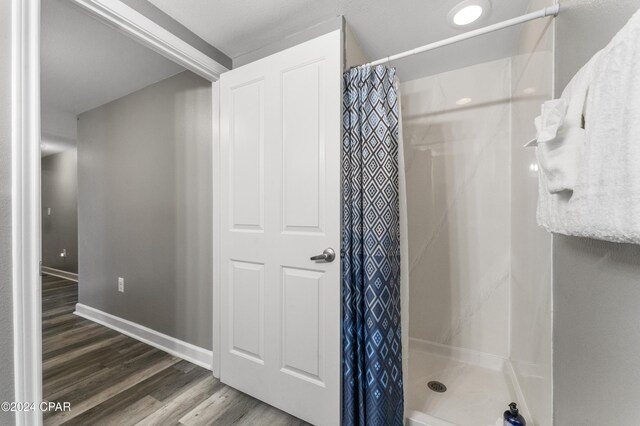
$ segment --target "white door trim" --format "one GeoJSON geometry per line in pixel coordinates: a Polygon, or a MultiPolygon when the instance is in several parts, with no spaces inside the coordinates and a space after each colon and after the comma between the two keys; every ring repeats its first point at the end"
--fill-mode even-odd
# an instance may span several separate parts
{"type": "Polygon", "coordinates": [[[224,66],[156,23],[119,0],[70,0],[82,8],[92,16],[101,20],[105,23],[169,59],[181,65],[204,78],[211,81],[217,81],[220,74],[229,70],[224,66]]]}
{"type": "MultiPolygon", "coordinates": [[[[14,368],[15,401],[40,403],[42,399],[42,376],[41,283],[39,271],[41,254],[40,223],[40,51],[40,0],[11,0],[12,44],[11,64],[12,76],[12,266],[13,302],[14,368]]],[[[220,73],[227,71],[225,67],[118,0],[70,0],[82,7],[91,15],[195,73],[213,82],[218,80],[220,73]]],[[[42,426],[42,413],[36,410],[16,413],[16,425],[21,426],[42,426]]],[[[214,351],[214,372],[216,368],[215,353],[217,347],[214,351]]],[[[214,304],[214,319],[218,315],[214,304]]]]}
{"type": "Polygon", "coordinates": [[[212,215],[213,224],[212,229],[212,251],[213,259],[212,266],[213,292],[212,290],[213,301],[212,308],[213,306],[212,326],[213,336],[212,340],[213,344],[212,371],[215,378],[220,378],[221,370],[220,317],[221,307],[220,303],[221,285],[221,272],[220,268],[221,250],[221,225],[220,221],[221,211],[220,182],[221,177],[220,166],[220,82],[212,82],[212,89],[213,136],[212,159],[213,194],[212,201],[213,202],[212,215]]]}
{"type": "MultiPolygon", "coordinates": [[[[40,403],[42,399],[41,324],[41,303],[39,267],[41,250],[40,231],[40,68],[39,60],[40,28],[40,0],[12,0],[12,11],[12,177],[12,259],[15,398],[16,402],[31,402],[40,403]]],[[[17,411],[16,416],[16,425],[38,426],[42,424],[42,414],[38,411],[17,411]]]]}

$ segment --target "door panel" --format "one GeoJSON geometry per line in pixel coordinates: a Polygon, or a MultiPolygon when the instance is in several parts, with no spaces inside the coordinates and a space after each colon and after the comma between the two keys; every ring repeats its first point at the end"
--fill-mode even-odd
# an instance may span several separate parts
{"type": "Polygon", "coordinates": [[[324,273],[319,271],[306,270],[284,267],[282,281],[282,300],[283,304],[282,331],[282,337],[283,371],[309,378],[319,384],[323,384],[323,376],[321,370],[323,365],[320,355],[324,353],[322,328],[324,323],[322,305],[323,299],[324,273]]]}
{"type": "Polygon", "coordinates": [[[337,31],[223,74],[220,81],[221,168],[221,381],[316,425],[338,425],[340,420],[340,382],[341,302],[339,250],[340,238],[341,34],[337,31]],[[337,252],[336,260],[330,263],[310,261],[310,257],[330,247],[337,252]]]}
{"type": "Polygon", "coordinates": [[[320,222],[324,195],[321,182],[324,165],[320,155],[322,147],[320,129],[323,123],[320,113],[323,109],[321,92],[322,62],[317,62],[288,70],[282,73],[282,128],[284,201],[282,210],[284,230],[291,231],[322,231],[320,222]]]}
{"type": "Polygon", "coordinates": [[[256,230],[263,231],[264,217],[264,81],[261,80],[233,88],[231,94],[230,134],[229,138],[230,160],[231,198],[229,206],[232,210],[231,216],[233,220],[234,229],[256,230]]]}
{"type": "Polygon", "coordinates": [[[264,265],[244,262],[232,261],[230,277],[232,286],[230,306],[230,350],[236,355],[240,355],[260,364],[264,364],[264,265]]]}

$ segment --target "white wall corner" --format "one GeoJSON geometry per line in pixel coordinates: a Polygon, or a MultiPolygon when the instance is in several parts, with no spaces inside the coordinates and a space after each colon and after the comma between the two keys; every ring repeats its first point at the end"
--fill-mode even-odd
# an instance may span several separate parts
{"type": "Polygon", "coordinates": [[[510,359],[505,361],[505,370],[517,400],[518,407],[522,414],[527,420],[527,424],[530,426],[534,426],[536,425],[530,411],[525,398],[524,393],[518,379],[518,376],[513,365],[512,361],[510,359]]]}
{"type": "Polygon", "coordinates": [[[360,43],[350,28],[347,22],[345,20],[344,29],[344,48],[345,52],[344,69],[348,69],[352,67],[364,64],[370,61],[362,48],[360,43]]]}

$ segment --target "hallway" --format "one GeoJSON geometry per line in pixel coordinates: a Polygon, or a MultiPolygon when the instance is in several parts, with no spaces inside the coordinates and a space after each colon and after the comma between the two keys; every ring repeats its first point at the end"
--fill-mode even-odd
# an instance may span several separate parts
{"type": "Polygon", "coordinates": [[[45,275],[42,280],[43,327],[43,371],[44,401],[71,402],[71,412],[44,413],[45,425],[179,425],[190,426],[215,424],[224,425],[304,425],[302,421],[223,384],[213,377],[209,371],[110,329],[77,316],[73,314],[78,297],[78,284],[61,278],[45,275]]]}

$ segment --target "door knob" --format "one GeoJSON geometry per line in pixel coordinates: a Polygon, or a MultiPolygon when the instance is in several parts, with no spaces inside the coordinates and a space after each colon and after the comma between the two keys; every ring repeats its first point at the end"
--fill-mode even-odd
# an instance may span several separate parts
{"type": "Polygon", "coordinates": [[[335,252],[332,248],[328,248],[324,250],[322,254],[314,256],[311,257],[310,260],[319,261],[319,260],[323,260],[328,263],[333,261],[335,258],[335,252]]]}

